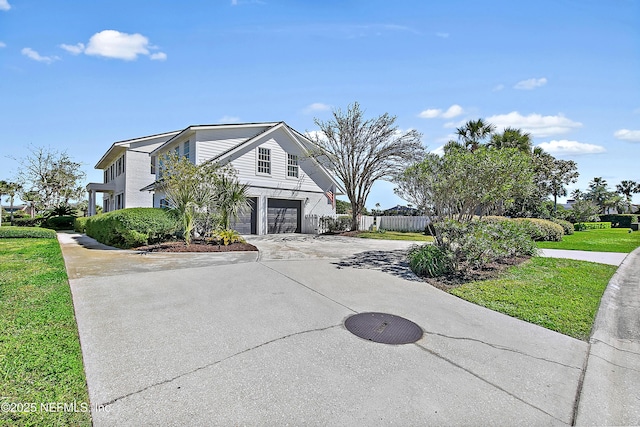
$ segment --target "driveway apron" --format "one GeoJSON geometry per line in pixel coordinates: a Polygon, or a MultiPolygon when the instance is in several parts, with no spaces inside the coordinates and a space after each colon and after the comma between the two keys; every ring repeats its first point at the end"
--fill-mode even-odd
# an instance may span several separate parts
{"type": "Polygon", "coordinates": [[[188,425],[570,425],[573,420],[588,347],[586,343],[474,305],[420,282],[408,269],[402,254],[411,243],[305,236],[249,239],[261,250],[261,254],[148,254],[113,250],[81,235],[59,234],[69,274],[92,406],[101,408],[92,412],[95,426],[188,425]],[[342,324],[351,315],[364,312],[382,312],[404,317],[419,325],[425,333],[413,344],[389,345],[364,340],[350,333],[342,324]]]}

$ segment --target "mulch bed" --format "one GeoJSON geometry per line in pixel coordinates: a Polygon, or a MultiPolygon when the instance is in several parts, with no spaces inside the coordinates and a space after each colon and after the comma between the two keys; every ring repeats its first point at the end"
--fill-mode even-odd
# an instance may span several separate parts
{"type": "Polygon", "coordinates": [[[453,289],[469,282],[487,280],[498,277],[500,273],[512,266],[521,264],[531,258],[529,257],[516,257],[488,264],[484,269],[473,269],[463,264],[459,272],[454,273],[434,278],[426,277],[422,278],[424,281],[437,288],[446,291],[453,289]]]}
{"type": "Polygon", "coordinates": [[[183,242],[167,242],[135,248],[135,250],[147,252],[179,252],[183,253],[188,252],[221,252],[244,251],[258,251],[258,249],[253,245],[246,243],[233,243],[226,246],[209,244],[202,241],[194,241],[188,246],[183,242]]]}

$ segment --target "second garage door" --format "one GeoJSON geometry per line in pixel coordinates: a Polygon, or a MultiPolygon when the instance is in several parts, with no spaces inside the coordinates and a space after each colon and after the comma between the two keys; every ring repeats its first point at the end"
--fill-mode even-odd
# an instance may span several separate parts
{"type": "Polygon", "coordinates": [[[298,200],[268,199],[267,219],[268,219],[268,234],[287,233],[300,233],[301,215],[301,202],[298,200]]]}

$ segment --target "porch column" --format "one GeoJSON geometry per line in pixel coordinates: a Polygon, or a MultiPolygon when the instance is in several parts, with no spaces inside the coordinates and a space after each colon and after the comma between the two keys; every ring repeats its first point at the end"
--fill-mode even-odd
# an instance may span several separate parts
{"type": "Polygon", "coordinates": [[[95,211],[96,199],[96,192],[93,190],[89,190],[88,207],[88,216],[93,216],[97,213],[95,211]]]}

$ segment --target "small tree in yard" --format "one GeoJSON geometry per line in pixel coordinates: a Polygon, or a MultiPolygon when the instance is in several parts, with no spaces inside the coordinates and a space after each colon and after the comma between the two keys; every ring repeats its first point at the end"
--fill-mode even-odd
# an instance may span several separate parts
{"type": "Polygon", "coordinates": [[[396,118],[386,113],[373,119],[365,119],[364,114],[357,102],[348,107],[346,113],[339,109],[333,111],[333,119],[328,121],[313,120],[320,129],[319,134],[311,137],[316,146],[309,154],[337,176],[342,183],[351,204],[352,230],[358,230],[358,217],[364,210],[367,198],[375,181],[386,178],[391,179],[407,166],[421,158],[424,154],[420,133],[414,130],[400,133],[395,123],[396,118]]]}
{"type": "MultiPolygon", "coordinates": [[[[585,199],[578,199],[571,207],[572,213],[575,219],[578,224],[582,224],[583,222],[587,222],[594,221],[598,220],[598,214],[600,210],[599,206],[594,203],[593,201],[585,199]]],[[[583,228],[579,226],[576,230],[583,228]]]]}

